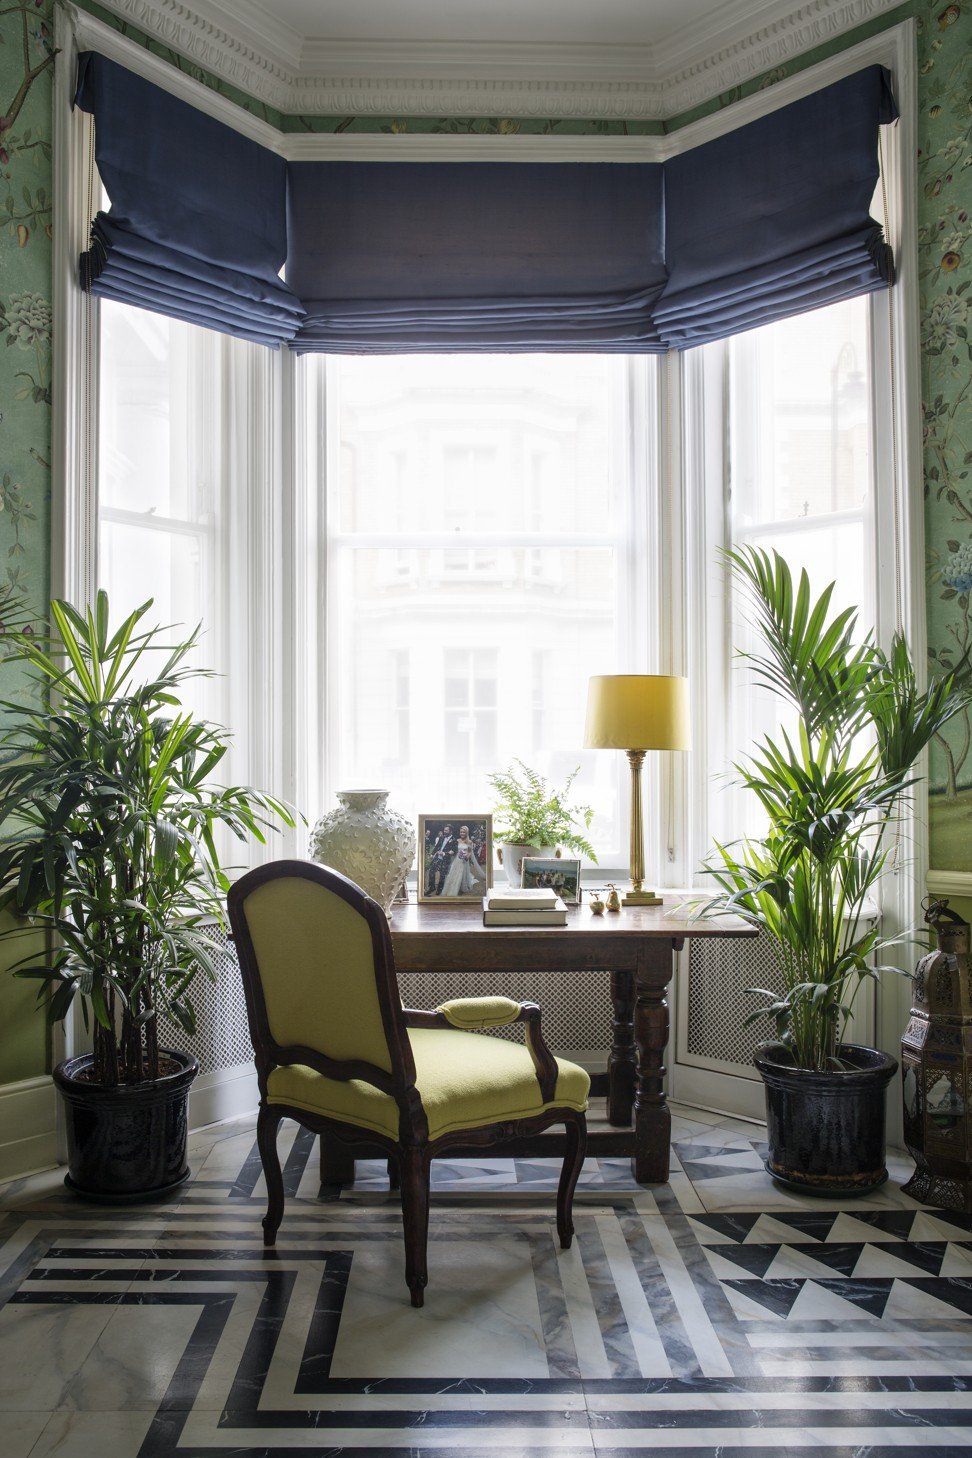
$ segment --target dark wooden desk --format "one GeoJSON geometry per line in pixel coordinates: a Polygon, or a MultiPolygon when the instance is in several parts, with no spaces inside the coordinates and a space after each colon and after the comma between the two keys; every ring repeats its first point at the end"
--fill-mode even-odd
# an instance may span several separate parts
{"type": "MultiPolygon", "coordinates": [[[[663,1087],[669,1020],[666,992],[673,973],[674,955],[688,938],[743,937],[756,935],[740,918],[691,921],[676,912],[677,897],[669,905],[627,909],[595,918],[586,904],[570,909],[566,928],[484,927],[481,906],[413,904],[394,907],[391,929],[397,971],[422,974],[474,972],[484,975],[483,995],[503,991],[494,984],[497,975],[537,971],[572,972],[597,970],[609,974],[613,1013],[612,1042],[607,1067],[607,1112],[611,1130],[591,1131],[588,1151],[593,1154],[630,1154],[634,1178],[644,1184],[664,1183],[669,1175],[671,1118],[663,1087]]],[[[342,1182],[353,1177],[353,1150],[322,1144],[322,1179],[342,1182]]],[[[554,1155],[562,1136],[552,1133],[518,1142],[516,1153],[554,1155]]]]}

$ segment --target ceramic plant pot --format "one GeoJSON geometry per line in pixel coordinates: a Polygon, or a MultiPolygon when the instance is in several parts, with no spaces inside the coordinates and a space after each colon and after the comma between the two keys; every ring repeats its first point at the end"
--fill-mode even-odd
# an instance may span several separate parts
{"type": "Polygon", "coordinates": [[[509,843],[503,843],[501,847],[501,861],[505,869],[508,881],[511,886],[520,887],[523,861],[525,857],[538,857],[549,858],[555,855],[555,848],[509,843]]]}
{"type": "Polygon", "coordinates": [[[796,1067],[785,1045],[771,1042],[758,1046],[753,1060],[763,1079],[766,1095],[768,1154],[765,1163],[769,1174],[790,1186],[815,1195],[863,1195],[885,1181],[885,1120],[887,1087],[898,1066],[895,1058],[871,1048],[849,1044],[840,1047],[840,1058],[851,1066],[845,1071],[815,1071],[796,1067]]]}
{"type": "Polygon", "coordinates": [[[86,1076],[93,1062],[88,1054],[57,1065],[52,1076],[64,1103],[68,1152],[67,1187],[82,1197],[104,1203],[126,1203],[159,1198],[187,1181],[188,1094],[200,1067],[194,1057],[171,1049],[160,1054],[164,1072],[158,1079],[112,1087],[90,1082],[86,1076]]]}
{"type": "Polygon", "coordinates": [[[349,790],[338,792],[339,807],[324,815],[312,829],[309,848],[311,859],[346,875],[382,906],[386,915],[390,915],[394,899],[415,857],[416,833],[413,825],[397,812],[387,808],[388,790],[349,790]]]}

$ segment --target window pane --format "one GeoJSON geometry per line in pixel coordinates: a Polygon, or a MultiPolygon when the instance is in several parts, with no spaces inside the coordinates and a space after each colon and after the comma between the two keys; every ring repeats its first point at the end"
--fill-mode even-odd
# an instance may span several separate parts
{"type": "Polygon", "coordinates": [[[866,299],[860,298],[783,321],[737,338],[732,344],[732,477],[734,522],[738,530],[770,521],[787,521],[862,509],[869,491],[868,347],[866,299]]]}
{"type": "Polygon", "coordinates": [[[245,466],[233,437],[237,419],[229,402],[231,372],[239,363],[259,361],[266,351],[219,334],[110,301],[100,301],[99,582],[108,592],[115,621],[150,598],[154,601],[146,622],[174,627],[166,642],[180,641],[199,623],[203,629],[194,657],[194,665],[214,671],[215,677],[188,681],[183,691],[186,707],[234,730],[235,738],[221,776],[250,779],[242,732],[248,720],[246,701],[248,670],[237,651],[244,622],[244,588],[239,571],[232,572],[233,521],[228,492],[235,490],[237,514],[246,495],[245,466]]]}
{"type": "Polygon", "coordinates": [[[597,356],[432,356],[342,357],[330,377],[339,396],[341,485],[332,509],[332,530],[371,533],[377,528],[462,533],[500,527],[504,532],[617,530],[617,497],[611,485],[612,457],[605,431],[616,405],[621,362],[597,356]]]}
{"type": "Polygon", "coordinates": [[[100,499],[102,506],[178,519],[212,510],[211,484],[190,468],[186,389],[193,371],[191,335],[202,333],[176,321],[107,300],[101,302],[100,440],[100,499]]]}
{"type": "MultiPolygon", "coordinates": [[[[815,596],[834,580],[833,612],[856,605],[862,634],[874,625],[874,561],[870,444],[869,301],[863,297],[753,331],[730,342],[730,537],[734,545],[747,543],[783,555],[796,578],[806,568],[815,596]]],[[[731,711],[725,755],[726,765],[784,726],[792,734],[797,715],[767,690],[755,688],[747,664],[735,661],[731,674],[731,711]]],[[[715,823],[718,834],[760,833],[763,819],[753,796],[736,791],[717,796],[715,823]]],[[[760,647],[747,610],[737,591],[729,609],[732,648],[748,652],[760,647]]]]}
{"type": "MultiPolygon", "coordinates": [[[[583,750],[588,676],[640,668],[629,621],[646,544],[632,539],[630,453],[623,425],[630,376],[627,361],[611,357],[425,356],[332,359],[327,362],[332,478],[329,505],[329,780],[333,787],[381,781],[404,813],[487,810],[495,799],[486,777],[517,756],[558,783],[579,765],[575,797],[598,807],[594,830],[600,848],[616,865],[627,837],[617,814],[622,757],[583,750]]],[[[308,382],[324,363],[302,360],[308,382]]]]}

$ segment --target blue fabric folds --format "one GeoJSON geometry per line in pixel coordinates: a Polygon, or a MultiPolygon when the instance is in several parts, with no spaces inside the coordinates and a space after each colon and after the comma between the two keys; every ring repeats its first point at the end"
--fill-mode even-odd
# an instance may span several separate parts
{"type": "Polygon", "coordinates": [[[878,128],[897,117],[886,71],[875,65],[663,163],[285,162],[281,157],[98,54],[82,55],[76,103],[96,117],[96,159],[112,208],[93,222],[90,250],[82,256],[82,282],[95,293],[271,345],[286,341],[298,352],[542,351],[657,352],[694,346],[884,286],[894,275],[890,251],[869,211],[879,175],[878,128]]]}
{"type": "Polygon", "coordinates": [[[670,348],[690,347],[887,285],[892,276],[892,255],[869,211],[878,179],[878,127],[897,118],[886,71],[873,65],[768,116],[675,157],[665,164],[666,256],[669,277],[653,316],[660,333],[670,348]]]}
{"type": "Polygon", "coordinates": [[[309,312],[293,347],[299,351],[358,352],[435,351],[647,351],[664,349],[652,322],[652,309],[665,283],[661,164],[409,163],[299,162],[290,164],[288,280],[309,312]]]}
{"type": "Polygon", "coordinates": [[[111,206],[109,214],[99,213],[92,226],[91,248],[81,259],[81,280],[93,293],[269,345],[292,339],[305,315],[302,305],[279,275],[286,256],[286,163],[277,155],[101,55],[88,52],[81,55],[75,104],[94,115],[96,161],[111,206]]]}

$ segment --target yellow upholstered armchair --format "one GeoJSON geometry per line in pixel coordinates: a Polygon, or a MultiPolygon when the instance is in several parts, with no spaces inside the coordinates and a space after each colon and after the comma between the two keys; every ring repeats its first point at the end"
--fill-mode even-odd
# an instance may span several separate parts
{"type": "Polygon", "coordinates": [[[584,1157],[589,1076],[582,1068],[552,1056],[540,1033],[540,1008],[499,997],[456,1000],[432,1012],[403,1010],[399,997],[389,925],[381,908],[349,879],[316,863],[284,860],[263,866],[242,877],[229,892],[229,912],[242,972],[259,1084],[258,1144],[268,1189],[268,1211],[263,1223],[265,1245],[273,1246],[283,1213],[284,1191],[275,1138],[281,1118],[288,1117],[317,1133],[381,1148],[399,1173],[405,1239],[406,1277],[413,1306],[422,1306],[426,1279],[430,1160],[450,1146],[488,1144],[562,1123],[566,1126],[566,1150],[557,1199],[557,1228],[562,1247],[569,1247],[573,1232],[572,1199],[584,1157]],[[523,1022],[526,1046],[482,1035],[477,1030],[523,1022]]]}

